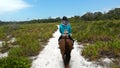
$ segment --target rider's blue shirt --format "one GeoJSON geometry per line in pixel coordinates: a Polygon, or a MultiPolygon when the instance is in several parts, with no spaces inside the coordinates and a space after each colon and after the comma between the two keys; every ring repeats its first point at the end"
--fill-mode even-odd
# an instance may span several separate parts
{"type": "Polygon", "coordinates": [[[59,30],[62,35],[63,35],[65,30],[67,30],[69,35],[71,34],[71,25],[69,24],[65,25],[61,23],[59,27],[59,30]]]}

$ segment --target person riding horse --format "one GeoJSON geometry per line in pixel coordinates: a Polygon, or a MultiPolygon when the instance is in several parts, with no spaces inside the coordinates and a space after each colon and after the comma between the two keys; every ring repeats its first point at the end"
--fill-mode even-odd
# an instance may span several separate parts
{"type": "Polygon", "coordinates": [[[71,26],[69,22],[68,21],[67,17],[64,16],[62,19],[62,22],[59,27],[59,32],[60,30],[61,35],[58,40],[59,42],[59,46],[62,57],[64,64],[65,68],[68,68],[71,56],[71,52],[73,48],[73,43],[74,41],[71,36],[71,26]]]}
{"type": "Polygon", "coordinates": [[[74,44],[74,41],[72,37],[71,36],[71,26],[66,16],[65,15],[62,19],[62,21],[59,27],[59,31],[61,34],[61,35],[58,40],[59,42],[60,40],[64,34],[65,33],[67,32],[68,33],[68,37],[73,41],[74,44]]]}

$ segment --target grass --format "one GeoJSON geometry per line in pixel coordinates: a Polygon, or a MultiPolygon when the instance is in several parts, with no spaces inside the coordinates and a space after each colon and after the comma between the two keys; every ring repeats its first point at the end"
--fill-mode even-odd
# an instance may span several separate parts
{"type": "MultiPolygon", "coordinates": [[[[117,59],[120,58],[120,20],[106,20],[104,21],[82,21],[72,22],[73,32],[73,38],[74,38],[79,42],[84,45],[86,44],[84,43],[89,43],[89,45],[86,45],[82,51],[82,55],[86,58],[88,58],[90,60],[98,60],[98,59],[106,57],[111,58],[117,59]]],[[[119,68],[120,66],[120,65],[117,65],[116,63],[115,67],[112,68],[114,68],[118,66],[119,68]]]]}
{"type": "Polygon", "coordinates": [[[27,57],[34,56],[38,55],[40,50],[43,48],[42,46],[47,43],[48,39],[51,37],[52,37],[53,32],[57,29],[56,23],[33,23],[29,24],[8,24],[0,26],[0,40],[5,41],[6,43],[7,44],[3,46],[5,47],[0,48],[2,53],[3,50],[4,52],[9,51],[8,56],[7,58],[0,59],[0,67],[5,68],[9,67],[10,68],[30,68],[31,63],[30,60],[31,59],[27,59],[29,58],[27,57]],[[12,37],[16,38],[16,42],[14,43],[8,43],[6,42],[8,41],[12,38],[14,38],[12,37]],[[9,38],[6,36],[10,36],[9,38]],[[7,48],[9,49],[6,49],[7,48]]]}
{"type": "MultiPolygon", "coordinates": [[[[82,44],[85,43],[89,43],[89,45],[85,46],[82,52],[82,55],[90,60],[95,60],[106,57],[113,58],[117,59],[120,58],[120,20],[116,20],[110,21],[112,20],[100,21],[85,21],[73,20],[75,21],[71,21],[72,26],[73,38],[75,39],[82,44]]],[[[53,32],[57,29],[56,23],[40,23],[36,23],[32,24],[12,24],[0,26],[0,40],[4,41],[8,41],[10,38],[15,37],[16,39],[15,45],[11,45],[14,46],[19,45],[16,47],[10,47],[9,49],[9,44],[6,44],[4,48],[1,48],[4,50],[7,46],[9,50],[9,57],[8,57],[8,58],[4,58],[5,60],[0,59],[0,61],[5,62],[4,64],[0,64],[0,66],[3,65],[8,65],[10,64],[5,61],[7,60],[11,60],[10,57],[14,57],[16,58],[20,57],[24,57],[26,58],[30,56],[34,56],[37,55],[42,48],[42,45],[46,44],[46,43],[50,37],[52,37],[53,32]],[[9,38],[7,38],[8,35],[12,36],[9,38]]],[[[113,68],[117,67],[119,68],[120,65],[115,64],[114,66],[113,64],[113,68]]],[[[29,61],[26,60],[25,62],[27,63],[28,61],[28,65],[30,64],[29,61]]],[[[22,59],[18,61],[23,62],[22,61],[22,59]]],[[[17,61],[19,60],[15,60],[17,61]]]]}
{"type": "Polygon", "coordinates": [[[118,23],[103,21],[91,21],[93,22],[89,21],[91,22],[79,22],[75,24],[73,24],[73,33],[75,33],[73,36],[74,38],[81,42],[87,42],[85,43],[89,42],[90,44],[90,42],[101,41],[109,41],[113,39],[118,36],[118,35],[120,31],[119,29],[120,27],[119,28],[120,24],[118,23]]]}
{"type": "Polygon", "coordinates": [[[30,65],[31,61],[27,58],[23,57],[6,57],[8,58],[4,58],[0,59],[0,68],[30,68],[31,64],[30,65]]]}
{"type": "Polygon", "coordinates": [[[92,44],[84,48],[86,49],[83,49],[83,54],[85,57],[91,59],[89,60],[94,60],[99,59],[103,57],[104,59],[105,57],[112,58],[116,58],[120,57],[120,52],[119,54],[120,50],[120,46],[119,43],[120,45],[120,40],[113,40],[115,41],[104,42],[100,42],[102,41],[98,42],[94,43],[96,44],[92,44]]]}

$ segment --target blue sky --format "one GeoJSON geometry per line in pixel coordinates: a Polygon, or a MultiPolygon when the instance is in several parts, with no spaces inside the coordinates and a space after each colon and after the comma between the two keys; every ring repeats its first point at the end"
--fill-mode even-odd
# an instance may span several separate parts
{"type": "Polygon", "coordinates": [[[106,12],[111,9],[115,8],[119,8],[120,6],[120,0],[0,0],[0,20],[5,21],[20,21],[36,19],[41,19],[51,17],[60,17],[65,16],[69,17],[77,15],[81,16],[82,15],[86,13],[87,12],[95,12],[97,11],[106,12]]]}

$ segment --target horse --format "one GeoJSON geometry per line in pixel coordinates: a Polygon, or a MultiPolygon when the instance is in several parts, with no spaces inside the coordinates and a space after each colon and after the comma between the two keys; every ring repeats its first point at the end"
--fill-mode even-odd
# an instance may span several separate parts
{"type": "Polygon", "coordinates": [[[68,34],[64,35],[63,35],[59,42],[59,46],[62,57],[65,68],[69,68],[69,64],[71,56],[71,52],[73,48],[73,42],[68,36],[68,34]]]}

